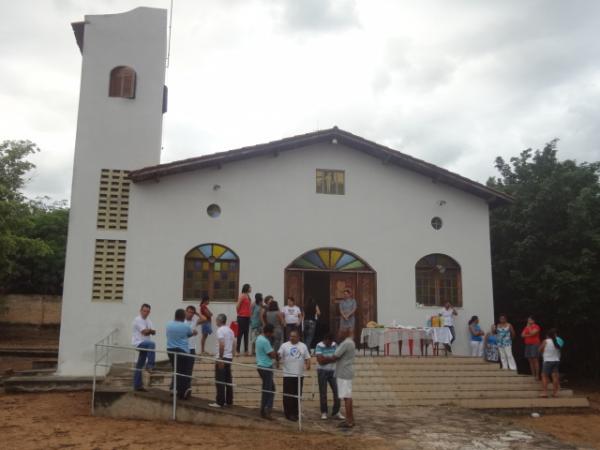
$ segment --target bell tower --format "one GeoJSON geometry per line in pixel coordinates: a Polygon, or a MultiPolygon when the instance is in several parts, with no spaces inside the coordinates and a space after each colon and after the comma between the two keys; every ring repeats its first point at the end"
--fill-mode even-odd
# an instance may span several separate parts
{"type": "Polygon", "coordinates": [[[166,107],[165,69],[167,45],[167,10],[142,7],[120,14],[86,15],[84,21],[71,24],[82,56],[81,80],[71,197],[71,203],[65,273],[59,358],[59,373],[69,375],[88,374],[95,342],[112,330],[111,318],[119,315],[127,301],[127,244],[129,229],[130,182],[127,177],[129,171],[160,163],[162,119],[166,107]]]}

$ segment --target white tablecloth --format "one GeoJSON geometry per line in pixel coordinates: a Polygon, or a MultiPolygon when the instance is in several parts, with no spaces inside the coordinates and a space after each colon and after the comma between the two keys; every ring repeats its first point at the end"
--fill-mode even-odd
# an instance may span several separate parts
{"type": "Polygon", "coordinates": [[[388,328],[362,328],[360,343],[366,343],[368,348],[372,348],[379,347],[383,349],[385,345],[411,339],[418,340],[431,340],[435,343],[450,343],[451,337],[450,330],[446,327],[430,327],[424,328],[404,327],[403,326],[388,328]]]}
{"type": "Polygon", "coordinates": [[[431,333],[433,342],[436,343],[449,344],[452,338],[452,336],[449,328],[445,327],[435,327],[431,328],[426,328],[425,330],[430,333],[431,333]]]}

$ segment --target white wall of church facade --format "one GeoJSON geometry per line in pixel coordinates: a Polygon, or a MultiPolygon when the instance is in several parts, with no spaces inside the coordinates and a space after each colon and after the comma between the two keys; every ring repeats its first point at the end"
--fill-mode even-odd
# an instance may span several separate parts
{"type": "MultiPolygon", "coordinates": [[[[463,306],[459,310],[455,351],[462,355],[468,352],[467,319],[474,314],[479,315],[483,326],[491,323],[493,311],[489,241],[488,206],[483,200],[398,167],[387,165],[372,157],[338,145],[320,145],[312,148],[282,153],[277,157],[261,157],[225,165],[220,169],[208,169],[162,178],[159,183],[149,182],[133,185],[126,273],[125,299],[122,305],[93,304],[99,334],[116,327],[122,330],[120,342],[128,343],[130,323],[143,301],[152,304],[152,318],[158,330],[157,341],[159,348],[165,348],[164,325],[172,316],[175,309],[186,305],[182,298],[184,256],[191,248],[204,243],[220,243],[233,249],[240,258],[240,284],[251,283],[255,291],[273,295],[282,304],[285,267],[304,252],[319,247],[338,247],[355,253],[369,263],[377,273],[377,305],[379,321],[388,325],[394,320],[406,325],[424,325],[426,317],[440,308],[416,307],[415,263],[428,253],[444,253],[458,260],[462,270],[463,306]],[[342,196],[315,194],[315,171],[318,167],[346,170],[346,194],[342,196]],[[217,219],[207,216],[206,207],[212,203],[220,204],[222,215],[217,219]],[[436,232],[429,223],[433,216],[440,216],[444,222],[442,229],[436,232]],[[216,191],[212,190],[215,183],[222,187],[216,191]]],[[[212,303],[213,312],[223,312],[234,319],[234,303],[212,303]]]]}
{"type": "MultiPolygon", "coordinates": [[[[222,169],[204,169],[131,186],[128,230],[124,231],[97,230],[96,223],[100,169],[132,170],[159,163],[162,125],[162,95],[166,46],[166,11],[141,7],[128,13],[104,16],[86,16],[81,86],[62,315],[58,373],[69,375],[92,374],[94,343],[117,327],[121,344],[129,345],[131,322],[142,302],[151,303],[159,350],[165,348],[164,326],[176,309],[190,303],[182,301],[184,256],[191,248],[204,243],[221,243],[236,252],[240,259],[240,284],[251,283],[255,291],[273,295],[282,305],[285,267],[304,252],[320,247],[338,247],[353,252],[370,264],[377,274],[377,306],[379,322],[423,325],[427,316],[439,309],[416,307],[415,262],[429,253],[446,253],[461,264],[463,307],[458,310],[456,352],[465,354],[468,349],[466,322],[471,315],[478,314],[484,327],[493,321],[488,205],[483,200],[394,165],[386,165],[371,156],[337,145],[324,145],[222,165],[222,169]],[[120,302],[91,301],[95,239],[127,240],[124,301],[120,302]],[[138,75],[135,99],[108,98],[108,77],[112,68],[122,65],[133,67],[138,75]],[[346,195],[324,195],[315,193],[315,169],[345,169],[346,195]],[[209,218],[205,208],[215,202],[223,209],[220,218],[209,218]],[[436,215],[445,221],[441,230],[435,232],[429,221],[436,215]]],[[[211,310],[235,318],[234,303],[212,303],[211,310]]]]}
{"type": "Polygon", "coordinates": [[[95,239],[129,240],[131,227],[126,231],[98,230],[96,224],[101,169],[131,170],[159,163],[162,131],[162,103],[165,74],[167,10],[148,8],[138,8],[126,13],[120,14],[86,16],[82,60],[81,83],[76,139],[63,300],[62,321],[59,354],[59,373],[70,374],[92,373],[93,343],[108,333],[121,314],[130,314],[126,304],[110,304],[91,301],[95,239]],[[137,73],[136,97],[132,99],[109,97],[109,78],[112,68],[122,65],[131,66],[137,73]]]}

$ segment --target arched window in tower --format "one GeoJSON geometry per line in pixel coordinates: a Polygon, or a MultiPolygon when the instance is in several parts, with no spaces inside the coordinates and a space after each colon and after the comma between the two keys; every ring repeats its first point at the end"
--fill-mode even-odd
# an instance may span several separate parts
{"type": "Polygon", "coordinates": [[[422,258],[417,262],[415,267],[416,277],[416,302],[425,306],[441,306],[448,302],[455,306],[462,306],[461,268],[459,264],[452,258],[446,255],[440,254],[431,254],[422,258]]]}
{"type": "Polygon", "coordinates": [[[239,277],[239,258],[232,250],[222,245],[212,243],[200,245],[192,249],[185,255],[183,289],[183,300],[199,301],[206,294],[211,300],[224,301],[233,301],[237,300],[239,277]]]}
{"type": "Polygon", "coordinates": [[[135,98],[136,78],[136,73],[133,68],[125,66],[119,66],[112,69],[110,73],[109,96],[110,97],[135,98]]]}

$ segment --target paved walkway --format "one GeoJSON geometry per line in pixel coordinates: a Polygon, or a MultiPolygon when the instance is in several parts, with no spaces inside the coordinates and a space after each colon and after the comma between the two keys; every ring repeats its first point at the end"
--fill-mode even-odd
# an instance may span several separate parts
{"type": "Polygon", "coordinates": [[[311,412],[306,419],[308,430],[321,429],[347,435],[349,438],[354,435],[368,436],[382,440],[393,449],[414,450],[477,450],[490,449],[499,450],[512,449],[519,450],[532,449],[541,450],[570,449],[587,450],[591,447],[579,447],[566,444],[549,435],[524,429],[510,424],[510,419],[466,409],[441,407],[408,407],[404,408],[383,408],[376,410],[356,410],[359,421],[354,429],[347,431],[334,429],[334,420],[322,421],[311,412]]]}

